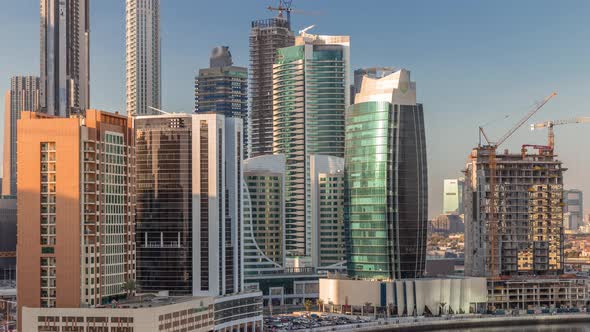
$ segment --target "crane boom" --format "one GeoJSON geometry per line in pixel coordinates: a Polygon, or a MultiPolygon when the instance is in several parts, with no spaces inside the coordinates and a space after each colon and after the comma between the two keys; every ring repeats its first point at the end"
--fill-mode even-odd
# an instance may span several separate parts
{"type": "Polygon", "coordinates": [[[552,126],[569,124],[578,123],[590,123],[590,117],[575,117],[577,118],[562,120],[554,120],[546,121],[541,123],[531,124],[531,130],[552,127],[552,126]]]}
{"type": "Polygon", "coordinates": [[[554,120],[546,121],[541,123],[531,124],[531,130],[546,128],[548,128],[548,145],[550,148],[551,153],[553,153],[555,144],[554,126],[559,125],[571,124],[582,123],[590,123],[590,117],[577,117],[572,119],[558,120],[554,120]]]}
{"type": "Polygon", "coordinates": [[[548,96],[540,102],[538,103],[517,123],[503,136],[496,142],[496,148],[500,146],[503,143],[511,136],[527,121],[537,112],[550,100],[558,94],[554,92],[548,96]]]}

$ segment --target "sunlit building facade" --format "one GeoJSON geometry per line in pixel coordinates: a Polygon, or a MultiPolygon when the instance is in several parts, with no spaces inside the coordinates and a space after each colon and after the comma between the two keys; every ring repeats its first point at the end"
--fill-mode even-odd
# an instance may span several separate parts
{"type": "Polygon", "coordinates": [[[73,117],[69,118],[49,117],[40,113],[23,112],[18,123],[18,183],[17,208],[18,212],[17,277],[19,310],[24,306],[32,308],[74,308],[106,304],[125,295],[124,285],[126,281],[135,280],[134,203],[133,139],[131,126],[126,117],[96,110],[87,110],[85,117],[73,117]]]}

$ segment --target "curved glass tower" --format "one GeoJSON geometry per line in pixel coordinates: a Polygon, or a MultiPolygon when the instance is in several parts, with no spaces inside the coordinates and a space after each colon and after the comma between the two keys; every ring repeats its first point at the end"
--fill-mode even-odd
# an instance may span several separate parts
{"type": "Polygon", "coordinates": [[[355,97],[356,104],[350,107],[347,115],[345,141],[345,222],[349,239],[347,251],[349,276],[366,279],[395,279],[420,277],[424,270],[426,254],[427,207],[427,173],[424,122],[422,105],[415,102],[415,83],[410,81],[409,72],[403,69],[381,78],[364,77],[361,90],[355,97]]]}

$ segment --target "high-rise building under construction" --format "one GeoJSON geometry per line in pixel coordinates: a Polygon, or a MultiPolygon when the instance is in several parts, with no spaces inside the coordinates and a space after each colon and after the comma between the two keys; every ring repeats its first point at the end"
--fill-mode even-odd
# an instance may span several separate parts
{"type": "Polygon", "coordinates": [[[255,21],[251,22],[250,43],[250,95],[251,99],[249,132],[251,157],[268,154],[272,154],[273,132],[273,67],[278,49],[294,45],[294,36],[288,19],[279,16],[275,18],[255,21]]]}
{"type": "Polygon", "coordinates": [[[525,149],[521,154],[511,154],[507,152],[493,156],[487,148],[483,147],[474,149],[469,157],[465,173],[465,194],[463,200],[465,211],[465,275],[493,277],[500,275],[510,276],[560,274],[563,270],[563,173],[566,169],[552,154],[542,150],[535,154],[527,154],[525,149]]]}

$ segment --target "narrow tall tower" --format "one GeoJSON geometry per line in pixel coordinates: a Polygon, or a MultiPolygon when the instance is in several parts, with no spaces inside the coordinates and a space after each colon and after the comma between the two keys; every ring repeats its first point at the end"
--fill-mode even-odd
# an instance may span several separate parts
{"type": "Polygon", "coordinates": [[[15,76],[10,78],[10,90],[6,95],[4,133],[4,161],[3,173],[2,194],[14,196],[17,192],[16,183],[17,153],[17,122],[22,111],[31,111],[35,112],[39,110],[40,81],[39,77],[29,76],[15,76]]]}
{"type": "Polygon", "coordinates": [[[40,40],[41,104],[41,111],[51,115],[66,117],[72,113],[80,113],[89,107],[89,97],[90,93],[89,84],[89,0],[40,0],[41,18],[40,40]]]}
{"type": "Polygon", "coordinates": [[[272,153],[286,155],[286,227],[289,232],[286,238],[286,248],[288,255],[301,256],[310,256],[312,249],[312,186],[310,160],[311,155],[323,155],[344,158],[345,113],[349,103],[349,51],[350,47],[349,36],[331,36],[313,35],[304,33],[296,38],[295,46],[277,49],[276,61],[273,67],[273,104],[272,153]]]}
{"type": "Polygon", "coordinates": [[[282,17],[277,17],[272,19],[260,20],[251,22],[250,41],[250,98],[251,96],[249,133],[250,141],[250,156],[254,157],[267,154],[272,154],[273,130],[273,66],[274,65],[277,49],[294,45],[294,36],[288,20],[282,17]]]}
{"type": "Polygon", "coordinates": [[[126,109],[128,114],[145,115],[158,114],[149,107],[161,108],[161,65],[160,20],[160,0],[126,0],[126,82],[126,109]]]}

